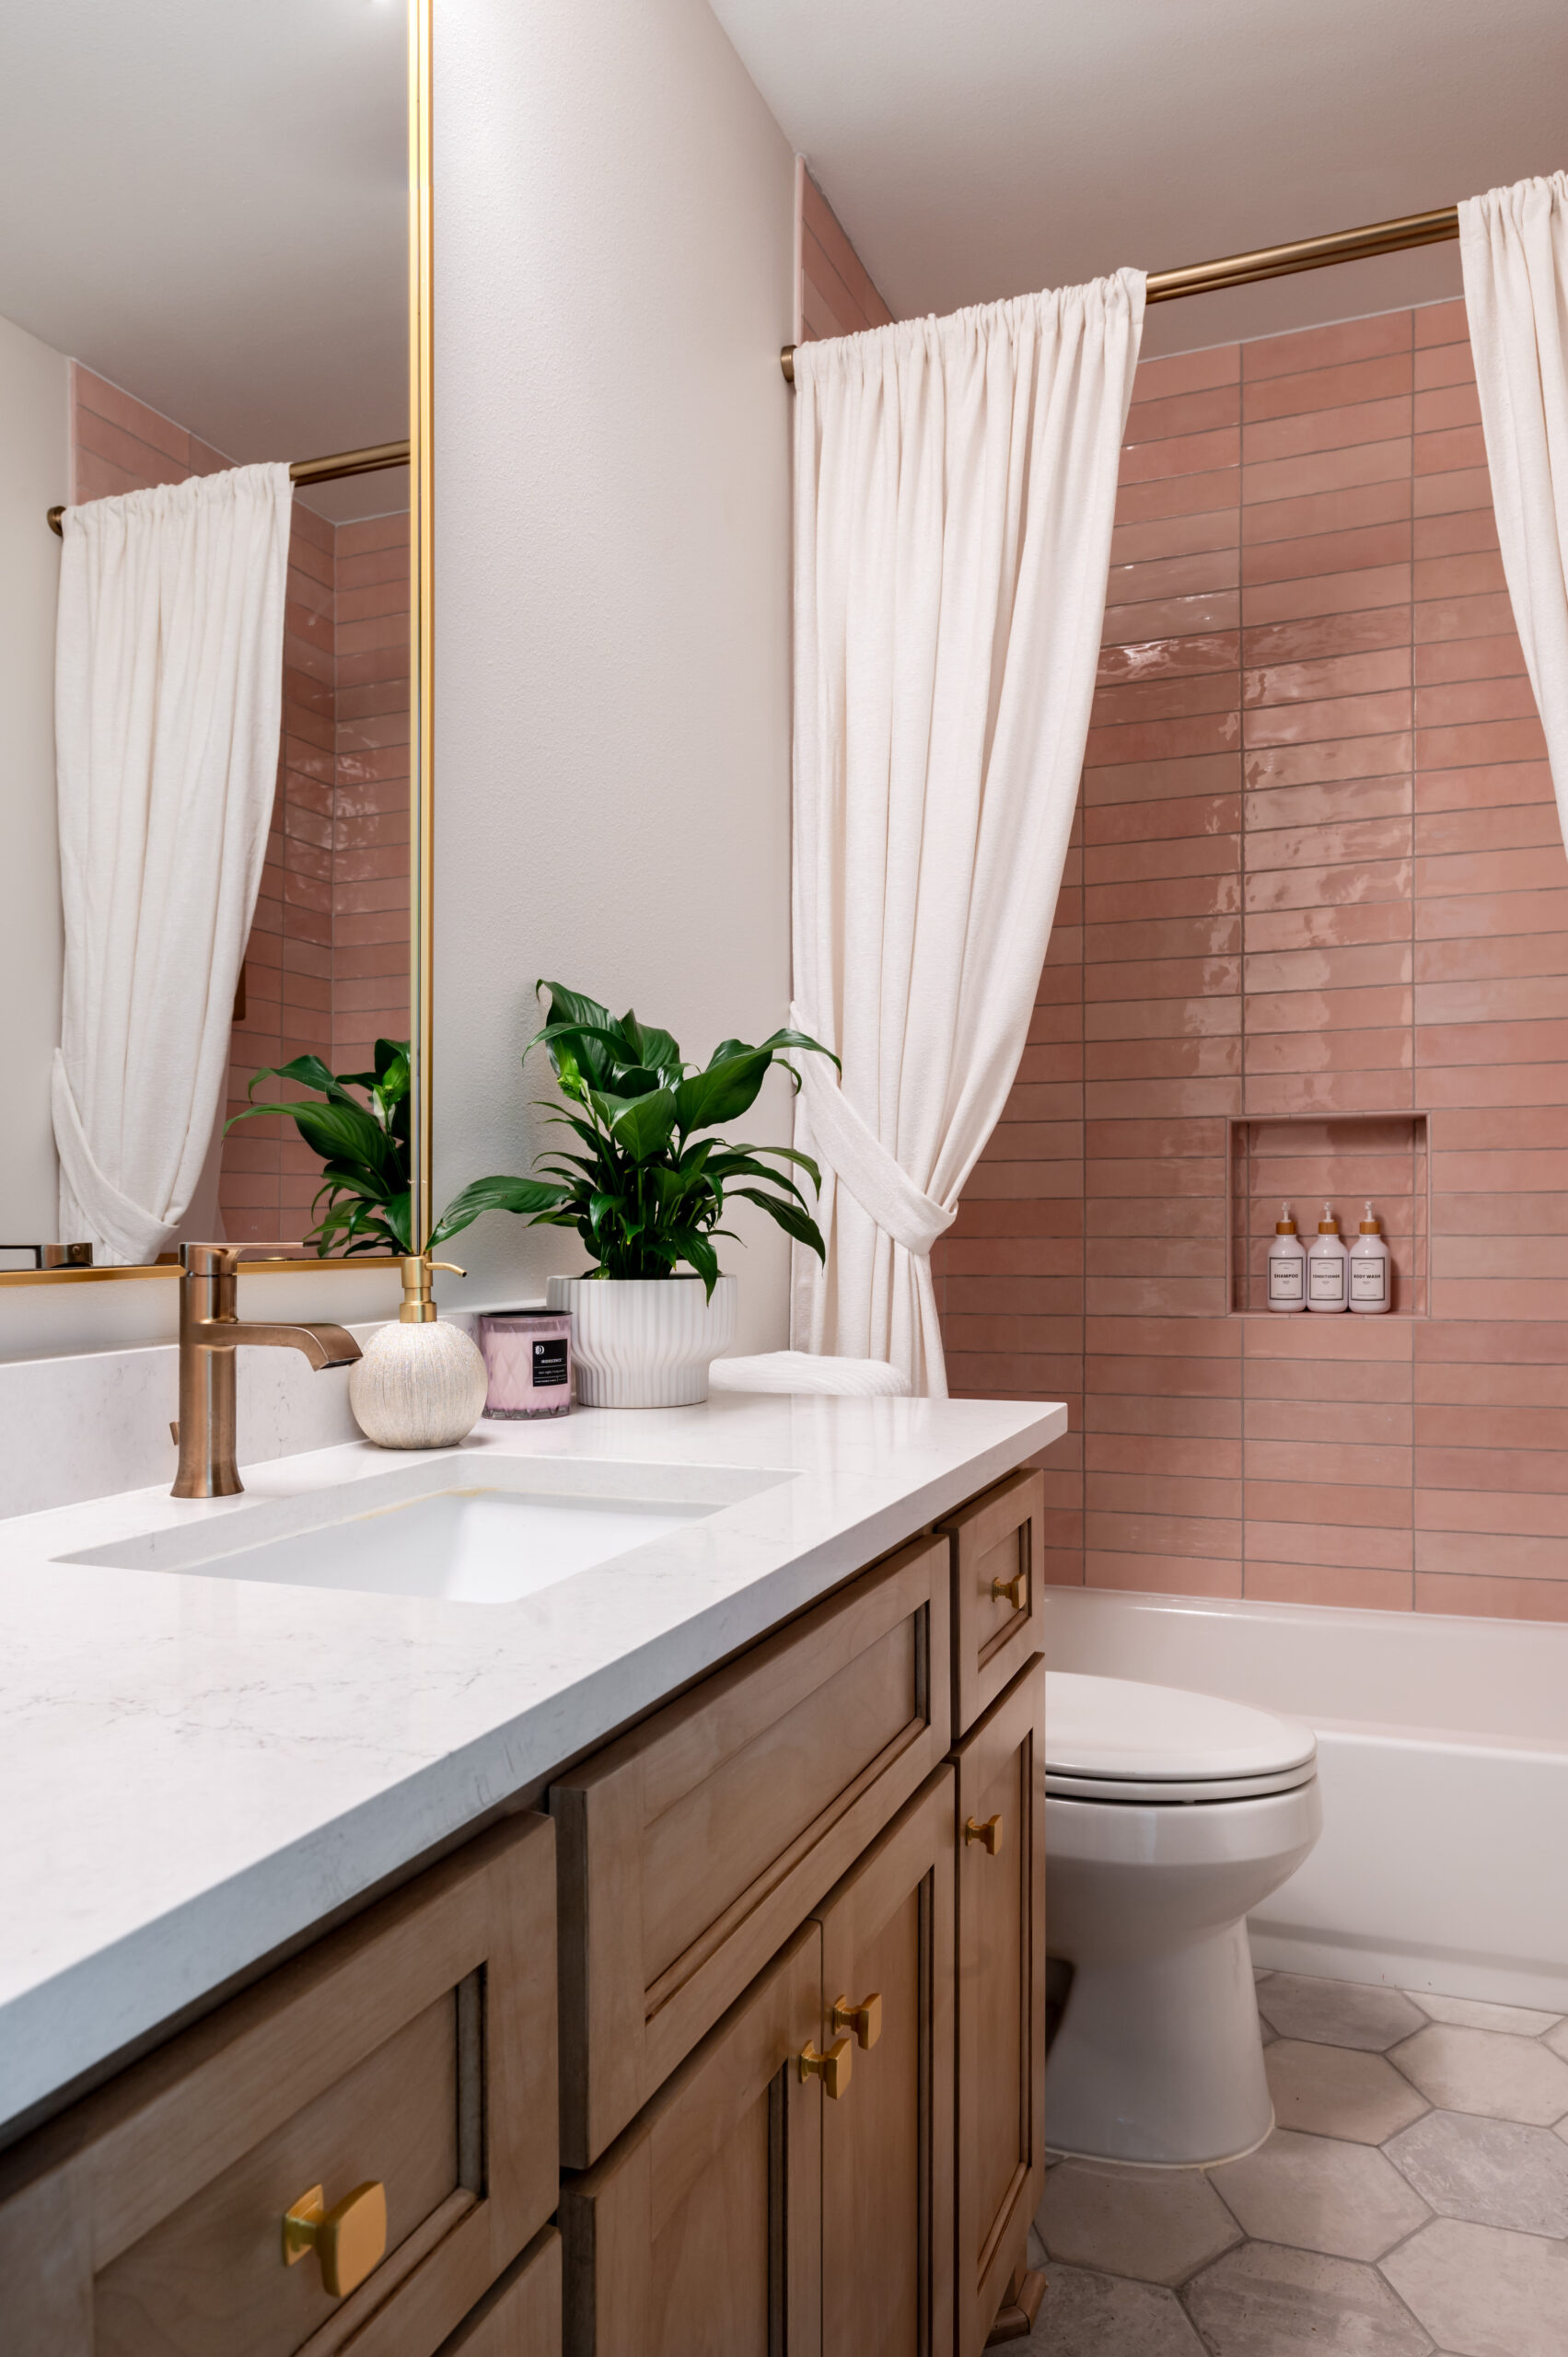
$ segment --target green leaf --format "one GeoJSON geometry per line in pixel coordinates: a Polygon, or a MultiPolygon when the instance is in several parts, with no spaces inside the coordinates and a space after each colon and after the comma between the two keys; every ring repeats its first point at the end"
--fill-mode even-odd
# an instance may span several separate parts
{"type": "Polygon", "coordinates": [[[761,1048],[774,1053],[785,1048],[799,1048],[825,1055],[842,1074],[842,1061],[837,1055],[809,1035],[795,1030],[786,1028],[776,1031],[761,1043],[761,1048]]]}
{"type": "Polygon", "coordinates": [[[732,1190],[735,1195],[752,1201],[765,1210],[780,1227],[796,1240],[813,1250],[825,1263],[825,1244],[816,1223],[794,1202],[784,1198],[767,1195],[754,1189],[742,1187],[732,1190]]]}
{"type": "Polygon", "coordinates": [[[720,1272],[716,1254],[708,1239],[693,1229],[684,1228],[672,1231],[668,1239],[679,1258],[686,1260],[703,1280],[706,1297],[710,1299],[720,1272]]]}
{"type": "Polygon", "coordinates": [[[677,1119],[678,1092],[661,1087],[652,1094],[637,1097],[614,1115],[611,1124],[614,1140],[640,1162],[667,1146],[677,1119]]]}
{"type": "Polygon", "coordinates": [[[253,1074],[249,1093],[253,1095],[254,1086],[262,1077],[273,1076],[295,1081],[302,1086],[315,1088],[333,1102],[352,1105],[356,1102],[345,1083],[357,1076],[335,1076],[314,1053],[295,1058],[283,1065],[261,1068],[253,1074]]]}
{"type": "Polygon", "coordinates": [[[749,1109],[757,1097],[772,1059],[766,1051],[749,1049],[685,1079],[675,1092],[676,1120],[683,1134],[728,1121],[749,1109]]]}
{"type": "Polygon", "coordinates": [[[642,1043],[642,1061],[645,1065],[664,1074],[679,1074],[683,1069],[679,1048],[671,1034],[654,1026],[640,1026],[642,1043]]]}
{"type": "Polygon", "coordinates": [[[566,1199],[567,1190],[551,1183],[505,1176],[494,1176],[474,1181],[452,1199],[431,1233],[430,1243],[438,1244],[457,1234],[487,1210],[503,1210],[527,1217],[558,1208],[566,1199]]]}

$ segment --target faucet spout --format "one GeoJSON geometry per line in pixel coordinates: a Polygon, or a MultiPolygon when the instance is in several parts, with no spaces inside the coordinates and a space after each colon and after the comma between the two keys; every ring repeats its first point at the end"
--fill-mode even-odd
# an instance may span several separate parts
{"type": "Polygon", "coordinates": [[[179,1466],[171,1494],[186,1499],[234,1495],[244,1490],[236,1463],[236,1351],[243,1346],[299,1350],[315,1371],[351,1364],[361,1357],[359,1346],[346,1330],[336,1324],[242,1320],[237,1315],[237,1265],[246,1247],[195,1244],[181,1248],[187,1270],[180,1284],[178,1446],[179,1466]]]}
{"type": "Polygon", "coordinates": [[[201,1320],[200,1348],[282,1347],[297,1349],[316,1371],[351,1364],[362,1356],[359,1345],[346,1330],[332,1323],[277,1323],[240,1320],[201,1320]]]}

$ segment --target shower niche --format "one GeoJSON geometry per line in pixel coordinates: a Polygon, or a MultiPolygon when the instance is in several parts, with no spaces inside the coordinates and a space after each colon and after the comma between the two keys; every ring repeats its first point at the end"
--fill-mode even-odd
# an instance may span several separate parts
{"type": "Polygon", "coordinates": [[[1304,1244],[1311,1244],[1324,1202],[1331,1204],[1348,1243],[1353,1240],[1365,1202],[1371,1201],[1391,1254],[1392,1317],[1427,1316],[1430,1219],[1428,1119],[1423,1111],[1231,1119],[1228,1127],[1227,1301],[1230,1314],[1271,1316],[1266,1302],[1266,1258],[1282,1202],[1290,1202],[1304,1244]]]}

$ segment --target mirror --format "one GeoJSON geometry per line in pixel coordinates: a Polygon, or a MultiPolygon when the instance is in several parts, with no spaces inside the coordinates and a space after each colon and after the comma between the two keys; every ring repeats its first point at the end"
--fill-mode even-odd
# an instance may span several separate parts
{"type": "MultiPolygon", "coordinates": [[[[97,1269],[173,1263],[184,1237],[264,1241],[309,1236],[322,1155],[275,1114],[230,1126],[257,1072],[310,1055],[331,1074],[374,1071],[377,1041],[410,1039],[409,43],[404,0],[273,0],[255,9],[190,0],[54,0],[42,9],[8,3],[0,17],[0,700],[7,911],[0,948],[9,1050],[0,1177],[0,1268],[78,1283],[87,1244],[97,1269]]],[[[331,1235],[332,1249],[378,1248],[374,1225],[331,1235]]],[[[300,1096],[299,1082],[266,1080],[257,1101],[300,1096]]]]}

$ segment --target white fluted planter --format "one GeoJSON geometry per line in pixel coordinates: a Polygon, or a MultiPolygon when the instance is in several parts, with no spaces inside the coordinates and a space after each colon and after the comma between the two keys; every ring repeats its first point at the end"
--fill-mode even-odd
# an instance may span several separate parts
{"type": "Polygon", "coordinates": [[[573,1318],[572,1351],[578,1399],[584,1406],[631,1408],[681,1406],[706,1400],[709,1365],[733,1341],[737,1316],[737,1279],[721,1275],[709,1300],[701,1278],[681,1276],[660,1280],[590,1279],[553,1276],[547,1281],[548,1308],[570,1311],[573,1318]]]}

